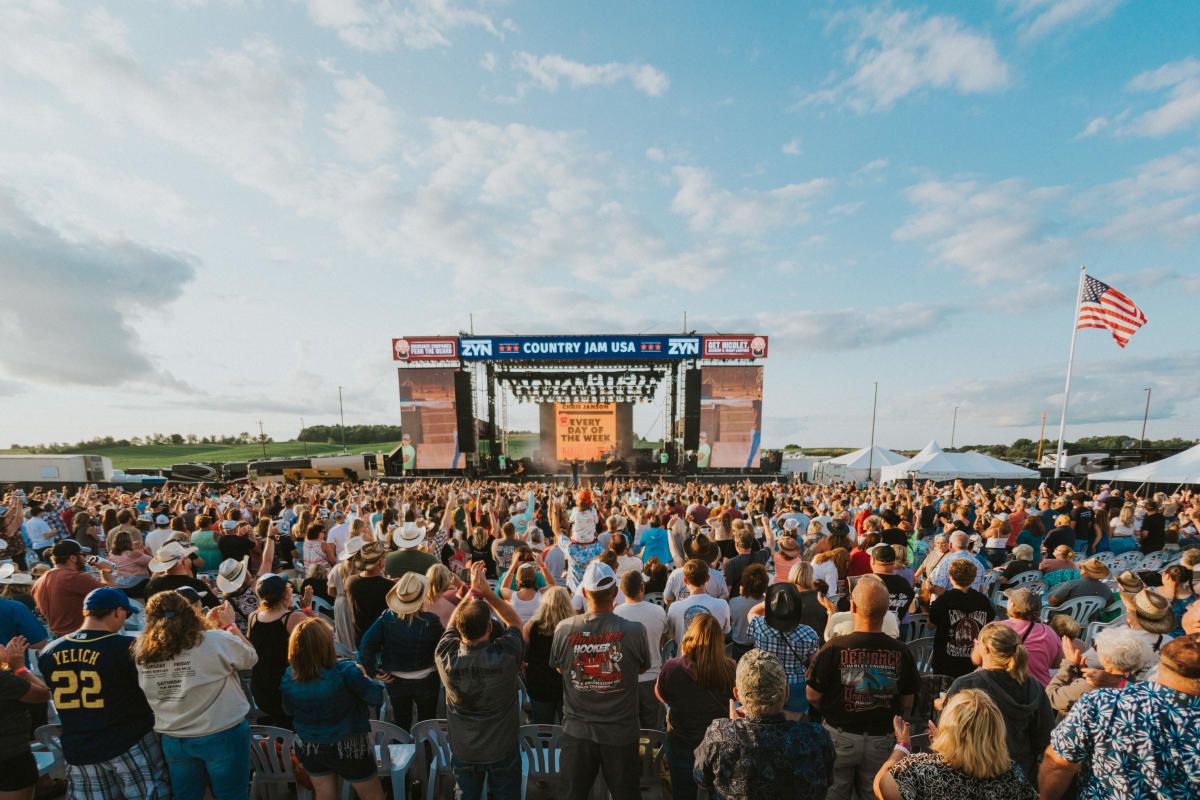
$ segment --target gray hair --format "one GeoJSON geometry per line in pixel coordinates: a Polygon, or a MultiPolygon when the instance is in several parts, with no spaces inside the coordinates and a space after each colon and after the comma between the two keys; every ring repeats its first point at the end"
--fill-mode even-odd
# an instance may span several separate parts
{"type": "Polygon", "coordinates": [[[1098,655],[1117,669],[1127,674],[1142,672],[1154,659],[1154,653],[1148,642],[1135,631],[1125,627],[1102,629],[1095,637],[1095,647],[1098,655]]]}
{"type": "Polygon", "coordinates": [[[1033,557],[1033,549],[1031,545],[1025,544],[1019,544],[1014,547],[1012,553],[1017,560],[1032,561],[1033,557]]]}
{"type": "Polygon", "coordinates": [[[777,659],[766,651],[758,649],[752,649],[739,660],[736,671],[736,684],[740,700],[750,715],[755,716],[777,713],[781,710],[787,698],[788,683],[786,673],[777,659]]]}
{"type": "Polygon", "coordinates": [[[951,546],[963,550],[967,549],[970,538],[967,534],[961,531],[957,531],[951,535],[949,539],[951,546]]]}

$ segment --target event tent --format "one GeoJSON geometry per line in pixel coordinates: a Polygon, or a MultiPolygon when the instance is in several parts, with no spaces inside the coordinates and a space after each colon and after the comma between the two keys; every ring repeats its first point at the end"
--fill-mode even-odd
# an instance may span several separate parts
{"type": "Polygon", "coordinates": [[[851,481],[879,480],[881,467],[905,461],[903,456],[885,448],[876,446],[872,448],[863,448],[817,464],[815,470],[815,480],[824,483],[851,481]]]}
{"type": "Polygon", "coordinates": [[[1200,444],[1189,449],[1158,461],[1124,469],[1093,473],[1087,476],[1089,480],[1117,482],[1175,484],[1200,484],[1200,444]]]}
{"type": "Polygon", "coordinates": [[[884,483],[913,478],[936,481],[957,479],[982,480],[995,480],[1033,478],[1040,476],[1037,471],[1025,468],[976,452],[961,453],[944,451],[936,441],[931,441],[922,451],[912,458],[902,462],[884,467],[880,474],[880,481],[884,483]]]}

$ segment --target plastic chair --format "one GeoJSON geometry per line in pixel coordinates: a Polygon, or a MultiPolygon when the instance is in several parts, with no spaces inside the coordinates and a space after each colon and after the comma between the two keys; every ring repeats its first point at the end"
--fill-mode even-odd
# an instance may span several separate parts
{"type": "Polygon", "coordinates": [[[523,676],[518,676],[518,715],[520,723],[523,725],[532,723],[532,705],[523,676]]]}
{"type": "Polygon", "coordinates": [[[1124,615],[1123,615],[1109,622],[1095,621],[1088,623],[1082,635],[1083,642],[1089,647],[1094,645],[1096,635],[1104,629],[1124,626],[1126,622],[1124,615]]]}
{"type": "Polygon", "coordinates": [[[1028,570],[1015,575],[1006,585],[1005,589],[1011,589],[1026,585],[1032,582],[1043,582],[1043,574],[1038,570],[1028,570]]]}
{"type": "MultiPolygon", "coordinates": [[[[412,736],[401,728],[393,724],[371,719],[371,736],[378,766],[377,776],[390,780],[393,800],[404,800],[407,795],[407,773],[415,756],[417,748],[412,736]]],[[[343,780],[341,791],[341,800],[350,800],[352,793],[352,784],[343,780]]]]}
{"type": "Polygon", "coordinates": [[[1137,550],[1133,550],[1118,556],[1115,560],[1111,570],[1117,574],[1128,570],[1135,571],[1139,569],[1145,558],[1141,552],[1137,550]]]}
{"type": "Polygon", "coordinates": [[[448,721],[444,719],[433,719],[420,722],[413,726],[411,734],[416,744],[416,756],[415,761],[419,774],[425,785],[424,800],[434,800],[435,797],[452,796],[456,782],[451,766],[452,752],[448,734],[448,721]],[[448,791],[438,793],[440,785],[448,785],[448,791]]]}
{"type": "Polygon", "coordinates": [[[639,755],[641,762],[640,788],[642,797],[652,797],[656,794],[663,800],[667,800],[668,796],[664,787],[663,775],[666,770],[666,733],[657,730],[641,729],[639,735],[639,755]]]}
{"type": "Polygon", "coordinates": [[[906,645],[916,660],[919,671],[923,673],[929,673],[931,670],[931,662],[934,646],[934,637],[925,637],[907,643],[906,645]]]}
{"type": "Polygon", "coordinates": [[[678,651],[678,644],[672,638],[662,643],[660,650],[661,661],[664,663],[677,655],[678,651]]]}
{"type": "Polygon", "coordinates": [[[334,614],[333,606],[322,598],[315,596],[312,599],[312,608],[317,612],[331,619],[333,618],[334,614]]]}
{"type": "Polygon", "coordinates": [[[62,726],[57,724],[47,724],[37,728],[35,732],[35,739],[37,743],[35,750],[38,765],[39,775],[51,774],[57,777],[65,776],[65,760],[61,746],[61,740],[62,726]],[[43,754],[47,754],[50,758],[42,758],[43,754]]]}
{"type": "Polygon", "coordinates": [[[929,622],[928,614],[924,613],[910,613],[903,624],[902,629],[902,637],[904,641],[913,641],[931,636],[932,632],[932,628],[929,622]]]}
{"type": "Polygon", "coordinates": [[[1086,627],[1092,617],[1102,609],[1108,603],[1104,599],[1092,596],[1074,598],[1065,602],[1060,606],[1049,606],[1042,609],[1042,622],[1048,622],[1054,615],[1063,614],[1071,616],[1082,627],[1086,627]]]}
{"type": "Polygon", "coordinates": [[[252,798],[260,798],[260,790],[266,789],[269,796],[272,789],[293,786],[297,799],[311,800],[313,792],[298,783],[293,763],[295,735],[292,731],[271,726],[251,725],[251,752],[252,778],[250,794],[252,798]]]}
{"type": "Polygon", "coordinates": [[[1156,572],[1162,569],[1166,561],[1166,555],[1162,550],[1144,555],[1138,567],[1139,571],[1152,571],[1156,572]]]}
{"type": "Polygon", "coordinates": [[[562,731],[560,726],[550,725],[522,725],[519,730],[519,745],[522,762],[522,797],[532,797],[531,789],[540,796],[554,798],[561,795],[561,753],[559,747],[559,741],[562,731]]]}
{"type": "Polygon", "coordinates": [[[1113,568],[1115,562],[1118,557],[1116,554],[1110,551],[1106,551],[1095,554],[1093,557],[1111,569],[1113,568]]]}

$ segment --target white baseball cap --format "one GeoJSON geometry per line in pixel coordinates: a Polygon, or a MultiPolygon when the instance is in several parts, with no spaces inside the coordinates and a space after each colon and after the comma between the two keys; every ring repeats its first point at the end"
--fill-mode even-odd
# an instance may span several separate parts
{"type": "Polygon", "coordinates": [[[590,563],[585,571],[582,582],[582,587],[590,592],[601,591],[616,585],[616,578],[612,569],[603,562],[597,560],[590,563]]]}

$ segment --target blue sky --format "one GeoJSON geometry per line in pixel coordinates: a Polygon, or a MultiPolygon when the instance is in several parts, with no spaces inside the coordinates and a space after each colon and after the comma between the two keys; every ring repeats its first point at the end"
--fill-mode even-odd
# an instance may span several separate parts
{"type": "MultiPolygon", "coordinates": [[[[958,442],[1035,437],[1042,410],[1057,420],[1078,264],[1135,298],[1151,321],[1122,352],[1102,331],[1081,332],[1069,435],[1140,431],[1144,387],[1154,387],[1150,436],[1196,436],[1200,363],[1191,335],[1200,277],[1193,253],[1200,230],[1200,5],[1089,0],[854,4],[598,3],[330,0],[88,3],[0,2],[0,276],[9,290],[0,317],[7,344],[0,351],[0,442],[72,440],[92,435],[253,430],[259,418],[280,439],[307,423],[334,422],[338,384],[346,388],[348,422],[395,422],[397,417],[391,336],[457,332],[473,313],[477,332],[671,332],[688,321],[698,331],[754,330],[774,337],[766,370],[765,444],[864,445],[869,429],[872,381],[880,384],[879,443],[902,449],[949,437],[953,407],[959,406],[958,442]]],[[[637,409],[635,428],[654,435],[657,405],[637,409]]],[[[533,409],[510,406],[511,427],[533,426],[533,409]]]]}

